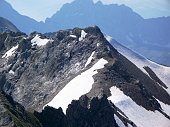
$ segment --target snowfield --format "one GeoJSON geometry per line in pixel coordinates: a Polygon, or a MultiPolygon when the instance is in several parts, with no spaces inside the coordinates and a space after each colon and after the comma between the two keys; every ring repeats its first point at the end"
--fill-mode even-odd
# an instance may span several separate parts
{"type": "Polygon", "coordinates": [[[100,69],[104,67],[104,65],[108,63],[109,62],[102,58],[103,59],[101,59],[89,69],[79,75],[73,79],[52,99],[52,101],[45,105],[51,106],[55,108],[63,107],[62,108],[65,114],[68,106],[71,102],[73,100],[77,100],[83,95],[87,93],[91,90],[92,86],[92,85],[94,82],[93,75],[98,74],[97,69],[100,69]]]}
{"type": "MultiPolygon", "coordinates": [[[[146,109],[136,104],[131,98],[127,96],[119,89],[114,86],[115,87],[111,87],[110,92],[111,90],[111,96],[107,98],[110,100],[118,107],[119,107],[120,110],[124,112],[129,119],[130,120],[134,122],[137,126],[138,127],[169,127],[170,125],[170,120],[157,111],[154,112],[146,110],[146,109]]],[[[120,127],[124,127],[121,122],[120,122],[118,118],[116,120],[120,126],[120,127]]]]}
{"type": "Polygon", "coordinates": [[[1,58],[7,58],[13,55],[18,48],[18,45],[17,45],[13,47],[4,54],[1,58]]]}
{"type": "Polygon", "coordinates": [[[106,35],[105,37],[113,46],[116,50],[128,59],[133,63],[146,74],[149,75],[143,67],[147,66],[152,69],[152,70],[160,79],[160,80],[164,82],[168,88],[166,90],[163,86],[162,88],[164,88],[170,95],[170,67],[163,66],[151,61],[144,57],[140,55],[139,55],[131,50],[125,47],[119,43],[113,40],[112,37],[106,35]]]}
{"type": "Polygon", "coordinates": [[[32,45],[32,46],[37,45],[38,46],[42,46],[46,45],[49,41],[53,41],[54,40],[46,39],[42,39],[41,40],[40,35],[37,34],[31,41],[32,45]]]}
{"type": "Polygon", "coordinates": [[[81,38],[80,36],[79,41],[81,41],[86,37],[87,33],[83,30],[81,30],[81,38]]]}

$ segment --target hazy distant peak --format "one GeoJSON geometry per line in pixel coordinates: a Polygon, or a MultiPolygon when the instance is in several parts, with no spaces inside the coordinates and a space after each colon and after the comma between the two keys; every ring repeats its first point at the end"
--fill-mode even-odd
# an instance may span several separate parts
{"type": "Polygon", "coordinates": [[[93,0],[76,0],[73,2],[85,3],[83,4],[88,3],[94,3],[93,0]]]}
{"type": "Polygon", "coordinates": [[[8,20],[4,18],[0,17],[0,32],[7,32],[8,31],[19,32],[19,31],[15,25],[14,25],[8,20]]]}
{"type": "Polygon", "coordinates": [[[103,5],[102,1],[98,1],[94,4],[100,5],[103,5]]]}

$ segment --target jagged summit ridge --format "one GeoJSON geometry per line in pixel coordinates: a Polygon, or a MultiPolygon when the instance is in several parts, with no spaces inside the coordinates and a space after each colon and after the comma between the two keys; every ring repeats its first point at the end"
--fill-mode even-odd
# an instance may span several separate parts
{"type": "Polygon", "coordinates": [[[16,25],[18,29],[28,34],[33,31],[44,32],[49,32],[56,31],[61,29],[65,29],[77,27],[84,27],[93,25],[97,25],[101,28],[103,32],[112,36],[119,42],[127,46],[131,49],[143,55],[152,60],[165,65],[170,65],[169,61],[170,57],[168,53],[169,53],[169,49],[170,35],[169,36],[170,17],[162,17],[149,19],[145,19],[128,7],[123,5],[117,5],[113,4],[109,5],[90,3],[90,1],[85,4],[85,1],[81,0],[79,1],[77,0],[65,5],[51,17],[46,19],[45,23],[36,21],[28,17],[21,15],[14,10],[8,3],[0,4],[0,16],[5,18],[11,21],[16,25]],[[159,53],[159,56],[154,55],[159,53]],[[22,21],[22,23],[19,22],[22,21]]]}

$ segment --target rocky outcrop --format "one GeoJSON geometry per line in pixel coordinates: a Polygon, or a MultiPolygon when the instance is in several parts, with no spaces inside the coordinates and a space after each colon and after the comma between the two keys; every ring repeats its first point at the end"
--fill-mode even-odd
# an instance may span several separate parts
{"type": "Polygon", "coordinates": [[[147,66],[145,67],[144,68],[152,79],[156,82],[160,84],[162,86],[167,89],[168,88],[165,84],[165,83],[162,82],[158,77],[152,70],[152,69],[147,66]]]}
{"type": "Polygon", "coordinates": [[[34,113],[42,124],[43,126],[44,127],[88,127],[118,127],[114,118],[114,113],[112,108],[108,101],[106,96],[102,97],[101,99],[95,98],[91,100],[91,103],[89,100],[87,97],[88,96],[83,96],[77,101],[72,101],[67,110],[67,112],[65,116],[61,108],[57,109],[52,108],[47,106],[41,113],[36,112],[34,113]]]}
{"type": "Polygon", "coordinates": [[[88,105],[86,104],[88,103],[86,97],[81,97],[79,101],[72,101],[72,102],[69,106],[67,110],[66,115],[69,122],[70,120],[70,127],[100,127],[118,127],[115,120],[114,115],[113,109],[111,107],[108,101],[106,96],[105,96],[100,99],[96,98],[94,98],[90,101],[88,105]]]}
{"type": "Polygon", "coordinates": [[[52,107],[46,106],[48,107],[46,107],[41,111],[43,112],[36,112],[35,110],[34,114],[39,120],[42,124],[43,127],[70,127],[68,126],[71,121],[67,121],[66,117],[63,112],[61,108],[57,109],[56,109],[52,107]]]}

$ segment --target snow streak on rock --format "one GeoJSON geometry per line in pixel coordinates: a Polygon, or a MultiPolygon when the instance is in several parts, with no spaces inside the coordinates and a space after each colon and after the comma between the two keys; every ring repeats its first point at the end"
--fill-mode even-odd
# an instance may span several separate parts
{"type": "Polygon", "coordinates": [[[17,45],[13,47],[5,53],[2,57],[3,58],[7,58],[13,55],[17,49],[18,47],[18,45],[17,45]]]}
{"type": "Polygon", "coordinates": [[[76,35],[70,35],[70,37],[74,38],[78,38],[77,37],[76,35]]]}
{"type": "Polygon", "coordinates": [[[92,59],[93,59],[93,54],[94,56],[95,52],[94,50],[91,55],[88,59],[85,65],[85,67],[90,64],[92,59]]]}

